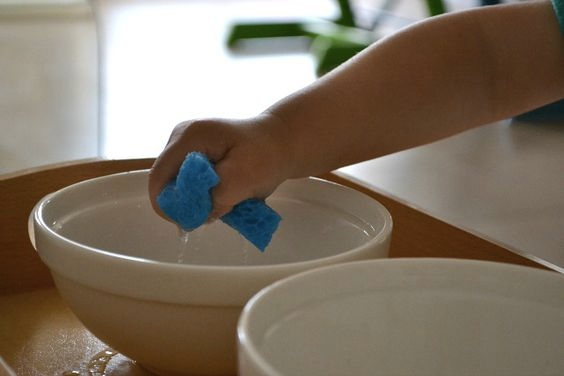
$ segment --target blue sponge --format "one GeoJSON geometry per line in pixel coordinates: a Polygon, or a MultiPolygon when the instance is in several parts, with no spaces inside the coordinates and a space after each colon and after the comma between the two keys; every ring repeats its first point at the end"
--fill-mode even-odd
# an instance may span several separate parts
{"type": "MultiPolygon", "coordinates": [[[[157,202],[162,211],[171,219],[179,225],[183,230],[190,231],[205,223],[212,209],[211,189],[219,183],[219,178],[210,161],[201,153],[193,152],[188,154],[179,171],[177,177],[166,186],[157,197],[157,202]]],[[[228,213],[222,217],[222,221],[233,228],[262,251],[268,246],[274,233],[278,227],[281,217],[262,200],[254,199],[248,199],[238,204],[228,213]]]]}
{"type": "Polygon", "coordinates": [[[221,218],[223,222],[227,224],[236,230],[256,246],[259,250],[264,251],[270,242],[272,237],[278,226],[281,219],[280,215],[267,205],[263,200],[252,199],[248,199],[238,204],[228,213],[221,218]]]}
{"type": "Polygon", "coordinates": [[[212,209],[212,202],[210,194],[210,190],[219,183],[219,178],[212,166],[204,155],[200,153],[190,153],[183,163],[175,180],[166,185],[157,198],[157,202],[162,211],[185,231],[191,231],[205,223],[212,209]]]}

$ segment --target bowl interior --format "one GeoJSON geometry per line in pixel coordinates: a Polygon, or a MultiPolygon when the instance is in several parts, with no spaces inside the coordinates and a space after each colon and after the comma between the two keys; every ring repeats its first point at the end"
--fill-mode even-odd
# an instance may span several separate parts
{"type": "Polygon", "coordinates": [[[391,221],[389,214],[379,203],[357,191],[318,179],[299,179],[284,183],[267,201],[283,218],[279,228],[265,252],[261,253],[235,231],[220,221],[204,226],[190,233],[180,233],[176,226],[162,219],[152,211],[146,192],[147,170],[129,173],[113,175],[80,183],[57,192],[44,202],[39,213],[43,224],[54,232],[69,240],[91,248],[121,255],[170,263],[181,263],[205,265],[266,265],[297,262],[332,256],[389,236],[391,221]]]}
{"type": "Polygon", "coordinates": [[[320,269],[294,276],[266,288],[249,302],[239,322],[239,341],[243,355],[241,375],[251,368],[262,370],[257,374],[274,375],[306,374],[311,376],[352,374],[359,375],[421,374],[438,375],[469,374],[556,374],[564,368],[564,298],[564,277],[555,273],[520,267],[482,262],[445,260],[378,260],[353,263],[320,269]]]}

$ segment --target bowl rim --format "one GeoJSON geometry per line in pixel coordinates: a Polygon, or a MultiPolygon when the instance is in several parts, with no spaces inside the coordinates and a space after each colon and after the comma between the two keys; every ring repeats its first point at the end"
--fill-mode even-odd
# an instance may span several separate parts
{"type": "MultiPolygon", "coordinates": [[[[564,291],[564,275],[557,272],[528,266],[492,261],[468,259],[445,258],[433,257],[409,258],[397,258],[366,260],[356,261],[317,268],[292,275],[277,281],[260,290],[245,304],[237,324],[237,335],[239,358],[244,351],[246,357],[253,363],[253,367],[257,368],[264,374],[275,376],[283,376],[263,355],[257,345],[255,338],[249,334],[257,310],[264,304],[269,304],[272,299],[276,299],[276,295],[289,290],[298,291],[301,284],[311,281],[317,278],[326,279],[332,276],[338,278],[336,274],[367,269],[376,269],[371,272],[376,273],[384,268],[395,269],[420,267],[421,268],[436,267],[448,269],[456,268],[465,270],[486,271],[495,277],[500,278],[503,273],[518,273],[529,278],[537,280],[545,280],[549,283],[559,284],[559,290],[564,291]]],[[[286,301],[280,306],[292,306],[293,302],[286,301]]]]}
{"type": "MultiPolygon", "coordinates": [[[[241,278],[245,276],[269,273],[275,281],[289,274],[337,263],[347,262],[350,258],[367,251],[376,245],[390,240],[393,223],[391,214],[380,202],[360,191],[331,181],[315,177],[308,177],[294,180],[309,180],[331,185],[341,190],[346,190],[370,200],[374,205],[383,221],[381,230],[375,232],[374,236],[364,243],[341,253],[324,257],[302,261],[265,265],[205,265],[183,264],[154,260],[121,254],[103,250],[75,241],[56,232],[46,221],[43,214],[46,206],[53,198],[92,183],[128,176],[148,175],[149,169],[143,169],[106,175],[78,182],[51,193],[40,199],[31,212],[29,236],[43,262],[52,270],[68,278],[92,287],[92,283],[83,283],[70,276],[68,268],[60,267],[36,245],[38,235],[46,237],[62,246],[70,246],[75,248],[73,256],[78,255],[85,258],[110,265],[115,268],[126,268],[132,272],[150,275],[152,273],[166,274],[171,278],[181,278],[188,271],[201,275],[207,273],[222,273],[241,278]]],[[[110,288],[111,291],[124,294],[121,288],[110,288]]],[[[164,297],[165,302],[172,299],[164,297]]],[[[129,295],[130,291],[124,295],[129,295]]]]}
{"type": "Polygon", "coordinates": [[[318,260],[327,260],[340,259],[342,254],[348,254],[367,247],[372,244],[377,243],[387,236],[392,231],[393,221],[390,213],[380,202],[362,192],[335,182],[315,177],[309,177],[291,180],[308,180],[317,181],[332,185],[349,191],[353,191],[368,198],[373,201],[383,219],[383,224],[382,229],[366,242],[345,252],[319,258],[301,261],[275,264],[261,265],[207,265],[181,264],[170,262],[161,261],[121,254],[104,250],[75,241],[56,232],[46,223],[41,215],[45,207],[52,198],[67,191],[78,188],[80,185],[99,180],[103,180],[121,175],[141,174],[148,173],[149,169],[117,173],[103,176],[78,182],[51,193],[41,198],[32,211],[33,220],[48,232],[52,236],[66,242],[100,255],[103,257],[109,257],[123,260],[127,262],[141,262],[145,264],[154,264],[168,267],[172,269],[185,269],[218,270],[277,269],[286,266],[308,264],[316,264],[318,260]]]}

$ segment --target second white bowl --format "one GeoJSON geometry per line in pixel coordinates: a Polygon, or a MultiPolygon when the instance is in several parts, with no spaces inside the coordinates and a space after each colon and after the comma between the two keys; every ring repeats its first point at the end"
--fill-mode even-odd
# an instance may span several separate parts
{"type": "Polygon", "coordinates": [[[314,376],[371,375],[564,375],[564,275],[526,267],[479,261],[428,259],[389,259],[342,264],[306,272],[284,279],[262,290],[245,307],[238,326],[240,376],[280,376],[303,375],[314,376]]]}

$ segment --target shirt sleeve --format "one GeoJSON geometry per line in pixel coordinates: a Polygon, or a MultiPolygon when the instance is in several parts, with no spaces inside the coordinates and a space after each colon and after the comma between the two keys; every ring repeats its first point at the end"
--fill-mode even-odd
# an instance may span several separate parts
{"type": "Polygon", "coordinates": [[[556,17],[558,21],[560,28],[561,34],[564,35],[564,0],[550,0],[552,1],[552,5],[554,9],[556,17]]]}

